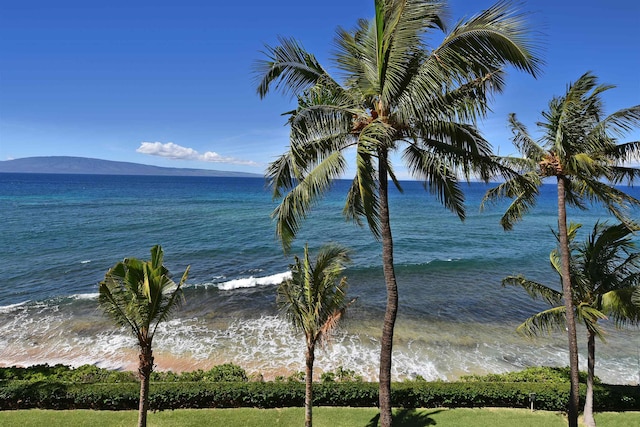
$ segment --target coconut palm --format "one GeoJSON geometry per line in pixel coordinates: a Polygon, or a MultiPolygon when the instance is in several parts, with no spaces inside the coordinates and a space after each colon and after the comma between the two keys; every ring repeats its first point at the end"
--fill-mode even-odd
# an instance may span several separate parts
{"type": "Polygon", "coordinates": [[[189,266],[185,271],[178,285],[170,277],[169,272],[163,264],[163,252],[161,246],[157,245],[151,248],[151,260],[143,261],[133,258],[128,258],[109,269],[99,287],[99,304],[105,313],[119,326],[131,329],[137,340],[140,348],[138,374],[141,381],[138,426],[145,427],[147,421],[149,382],[154,364],[152,349],[152,342],[158,325],[167,319],[170,315],[182,302],[182,287],[188,276],[189,266]]]}
{"type": "Polygon", "coordinates": [[[398,293],[393,260],[393,244],[388,201],[388,179],[402,190],[393,170],[392,158],[399,150],[410,174],[417,179],[449,209],[464,219],[464,199],[459,180],[473,176],[488,179],[498,166],[489,161],[490,145],[474,126],[475,120],[487,114],[489,98],[503,88],[504,68],[507,64],[535,75],[541,62],[535,55],[523,15],[507,2],[501,2],[447,31],[443,18],[446,8],[445,2],[421,0],[375,0],[375,18],[359,21],[353,30],[338,29],[333,64],[343,76],[342,83],[335,79],[294,39],[281,38],[278,46],[266,48],[266,59],[257,62],[258,92],[262,98],[273,88],[298,98],[297,108],[289,113],[290,147],[286,153],[270,164],[267,173],[274,197],[282,200],[274,212],[277,233],[287,251],[311,208],[330,188],[333,180],[344,176],[348,167],[347,154],[354,156],[355,177],[349,190],[343,214],[358,224],[367,224],[374,236],[382,241],[382,258],[387,297],[380,350],[380,405],[382,426],[391,426],[391,396],[390,392],[393,334],[398,304],[398,293]],[[427,46],[427,36],[439,30],[444,32],[443,42],[434,48],[427,46]]]}
{"type": "MultiPolygon", "coordinates": [[[[633,252],[634,246],[630,236],[632,232],[638,230],[637,226],[630,228],[625,224],[610,225],[597,223],[585,242],[578,245],[573,243],[579,225],[571,224],[568,231],[572,254],[571,265],[572,300],[576,318],[585,325],[587,333],[588,366],[587,389],[584,410],[584,420],[586,425],[595,426],[593,415],[593,391],[595,360],[595,337],[600,338],[604,342],[604,333],[597,321],[610,317],[619,326],[640,321],[640,308],[634,305],[631,298],[634,291],[640,288],[640,253],[633,252]]],[[[523,287],[534,299],[542,298],[554,307],[533,315],[517,328],[520,333],[530,336],[555,330],[564,330],[566,323],[567,306],[561,304],[563,294],[554,288],[527,279],[522,276],[509,276],[503,280],[503,285],[515,285],[523,287]]],[[[561,279],[561,262],[557,248],[550,255],[551,265],[561,279]]]]}
{"type": "Polygon", "coordinates": [[[595,76],[587,72],[574,83],[569,85],[565,94],[550,101],[548,109],[542,113],[543,121],[536,123],[543,134],[538,142],[529,135],[525,126],[512,113],[509,118],[514,144],[521,154],[522,158],[508,157],[501,158],[503,163],[519,170],[523,174],[501,184],[486,193],[485,202],[505,197],[514,199],[500,220],[503,228],[508,230],[530,210],[534,207],[544,178],[555,178],[557,185],[558,231],[564,302],[567,308],[567,326],[571,379],[571,390],[568,419],[570,427],[576,427],[579,403],[578,386],[578,357],[577,342],[570,276],[570,254],[568,238],[566,209],[567,205],[583,209],[590,203],[601,203],[619,220],[628,223],[625,209],[630,205],[639,205],[640,201],[628,195],[613,185],[623,182],[633,184],[634,179],[640,177],[640,168],[624,167],[624,163],[640,155],[640,140],[619,144],[617,139],[640,124],[640,105],[619,110],[608,116],[604,115],[601,94],[614,86],[599,85],[595,76]]]}
{"type": "Polygon", "coordinates": [[[304,332],[306,340],[306,363],[305,380],[306,384],[305,403],[305,427],[312,427],[312,393],[313,371],[316,344],[325,342],[344,314],[347,308],[354,300],[347,302],[346,296],[347,282],[346,277],[339,278],[345,266],[350,260],[347,250],[337,245],[323,246],[312,263],[309,256],[308,245],[305,245],[303,259],[295,257],[295,262],[291,267],[292,277],[284,282],[278,287],[277,296],[277,302],[279,307],[285,314],[296,330],[304,332]]]}

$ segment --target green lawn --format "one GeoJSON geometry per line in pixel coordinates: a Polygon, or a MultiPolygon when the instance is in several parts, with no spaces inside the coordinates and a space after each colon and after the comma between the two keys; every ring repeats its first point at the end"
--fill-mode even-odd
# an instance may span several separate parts
{"type": "MultiPolygon", "coordinates": [[[[566,420],[563,414],[543,411],[532,412],[522,409],[487,409],[439,409],[395,410],[395,425],[401,427],[445,426],[536,427],[566,427],[566,420]]],[[[238,408],[240,409],[193,409],[157,412],[149,414],[148,423],[150,427],[212,426],[241,427],[299,426],[303,424],[304,418],[303,408],[264,409],[238,408]]],[[[88,427],[111,426],[129,427],[137,423],[137,411],[96,411],[86,410],[64,411],[38,410],[0,411],[0,426],[43,427],[67,427],[84,426],[88,427]]],[[[353,408],[322,407],[314,409],[314,427],[372,427],[377,425],[377,410],[373,408],[353,408]]],[[[596,414],[596,420],[599,427],[635,427],[640,425],[640,412],[628,412],[624,413],[606,413],[596,414]]]]}

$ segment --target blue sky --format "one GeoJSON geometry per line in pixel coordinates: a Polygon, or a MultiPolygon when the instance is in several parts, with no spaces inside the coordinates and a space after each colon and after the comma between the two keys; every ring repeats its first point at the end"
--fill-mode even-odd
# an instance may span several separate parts
{"type": "MultiPolygon", "coordinates": [[[[327,67],[336,27],[352,28],[358,18],[370,18],[373,14],[373,0],[328,0],[317,2],[280,0],[268,2],[165,1],[20,1],[0,0],[0,160],[35,156],[70,155],[169,166],[263,173],[267,165],[288,146],[288,131],[281,113],[292,108],[292,101],[276,92],[261,101],[256,94],[252,66],[266,43],[275,45],[277,35],[294,36],[327,67]]],[[[500,155],[513,152],[506,123],[507,114],[514,112],[532,130],[551,97],[562,94],[568,84],[590,69],[604,82],[617,85],[604,96],[607,113],[640,103],[640,3],[636,0],[554,0],[521,2],[542,47],[543,73],[537,80],[510,69],[505,92],[494,99],[492,114],[479,125],[500,155]]],[[[450,24],[490,6],[494,1],[450,1],[450,24]]],[[[638,131],[627,139],[640,139],[638,131]]],[[[399,167],[399,177],[408,178],[399,167]]]]}

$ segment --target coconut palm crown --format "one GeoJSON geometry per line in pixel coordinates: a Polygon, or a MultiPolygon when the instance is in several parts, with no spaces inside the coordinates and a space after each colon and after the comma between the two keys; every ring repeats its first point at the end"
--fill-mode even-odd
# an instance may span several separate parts
{"type": "Polygon", "coordinates": [[[611,184],[625,183],[631,186],[640,176],[640,168],[626,165],[640,160],[640,141],[619,143],[618,138],[640,127],[640,105],[622,109],[605,116],[602,94],[616,86],[600,84],[591,72],[587,72],[574,83],[569,85],[564,96],[554,97],[549,103],[548,109],[542,112],[543,120],[537,123],[542,135],[537,141],[531,137],[525,125],[519,121],[514,112],[508,117],[513,136],[513,142],[522,157],[502,157],[502,161],[520,172],[522,176],[498,185],[486,194],[485,202],[504,197],[514,199],[501,218],[501,225],[508,231],[535,206],[540,187],[547,178],[561,178],[564,183],[564,196],[566,204],[581,209],[587,209],[589,203],[602,203],[619,221],[628,222],[628,207],[640,205],[639,201],[611,184]]]}
{"type": "Polygon", "coordinates": [[[343,178],[351,164],[356,169],[343,211],[347,218],[359,224],[367,224],[374,236],[382,241],[383,267],[387,292],[387,305],[381,341],[380,386],[381,426],[391,426],[391,400],[390,391],[393,330],[397,311],[397,288],[393,263],[393,242],[389,219],[388,186],[389,178],[401,190],[392,162],[392,154],[399,153],[410,174],[417,179],[449,209],[464,219],[464,199],[459,180],[473,176],[487,179],[501,167],[490,161],[491,147],[473,124],[488,112],[491,96],[503,90],[506,65],[537,76],[541,63],[523,14],[508,2],[499,2],[488,9],[448,29],[443,17],[446,11],[445,2],[421,0],[374,0],[375,16],[370,20],[361,19],[352,30],[338,28],[332,64],[342,77],[338,81],[295,39],[281,37],[277,46],[266,46],[265,58],[256,64],[257,92],[262,98],[274,89],[297,98],[297,107],[289,113],[290,145],[287,152],[270,164],[267,175],[274,197],[281,202],[273,213],[276,223],[276,233],[287,251],[313,205],[329,190],[334,179],[343,178]],[[444,32],[444,40],[435,47],[430,46],[431,36],[444,32]],[[350,163],[346,155],[354,155],[350,163]]]}

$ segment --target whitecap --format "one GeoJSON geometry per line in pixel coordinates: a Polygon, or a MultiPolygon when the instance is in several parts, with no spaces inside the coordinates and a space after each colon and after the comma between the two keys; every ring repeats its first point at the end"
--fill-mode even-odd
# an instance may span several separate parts
{"type": "Polygon", "coordinates": [[[254,277],[252,276],[248,278],[236,279],[214,285],[221,290],[230,290],[242,288],[247,288],[270,285],[277,285],[290,278],[291,278],[291,272],[286,272],[264,277],[254,277]]]}
{"type": "Polygon", "coordinates": [[[0,306],[0,313],[9,313],[13,311],[18,308],[23,306],[29,302],[29,300],[25,300],[27,301],[19,302],[21,303],[12,304],[4,306],[0,306]]]}
{"type": "Polygon", "coordinates": [[[77,300],[89,300],[96,299],[99,297],[99,293],[85,293],[83,294],[75,294],[70,296],[70,298],[77,300]]]}

